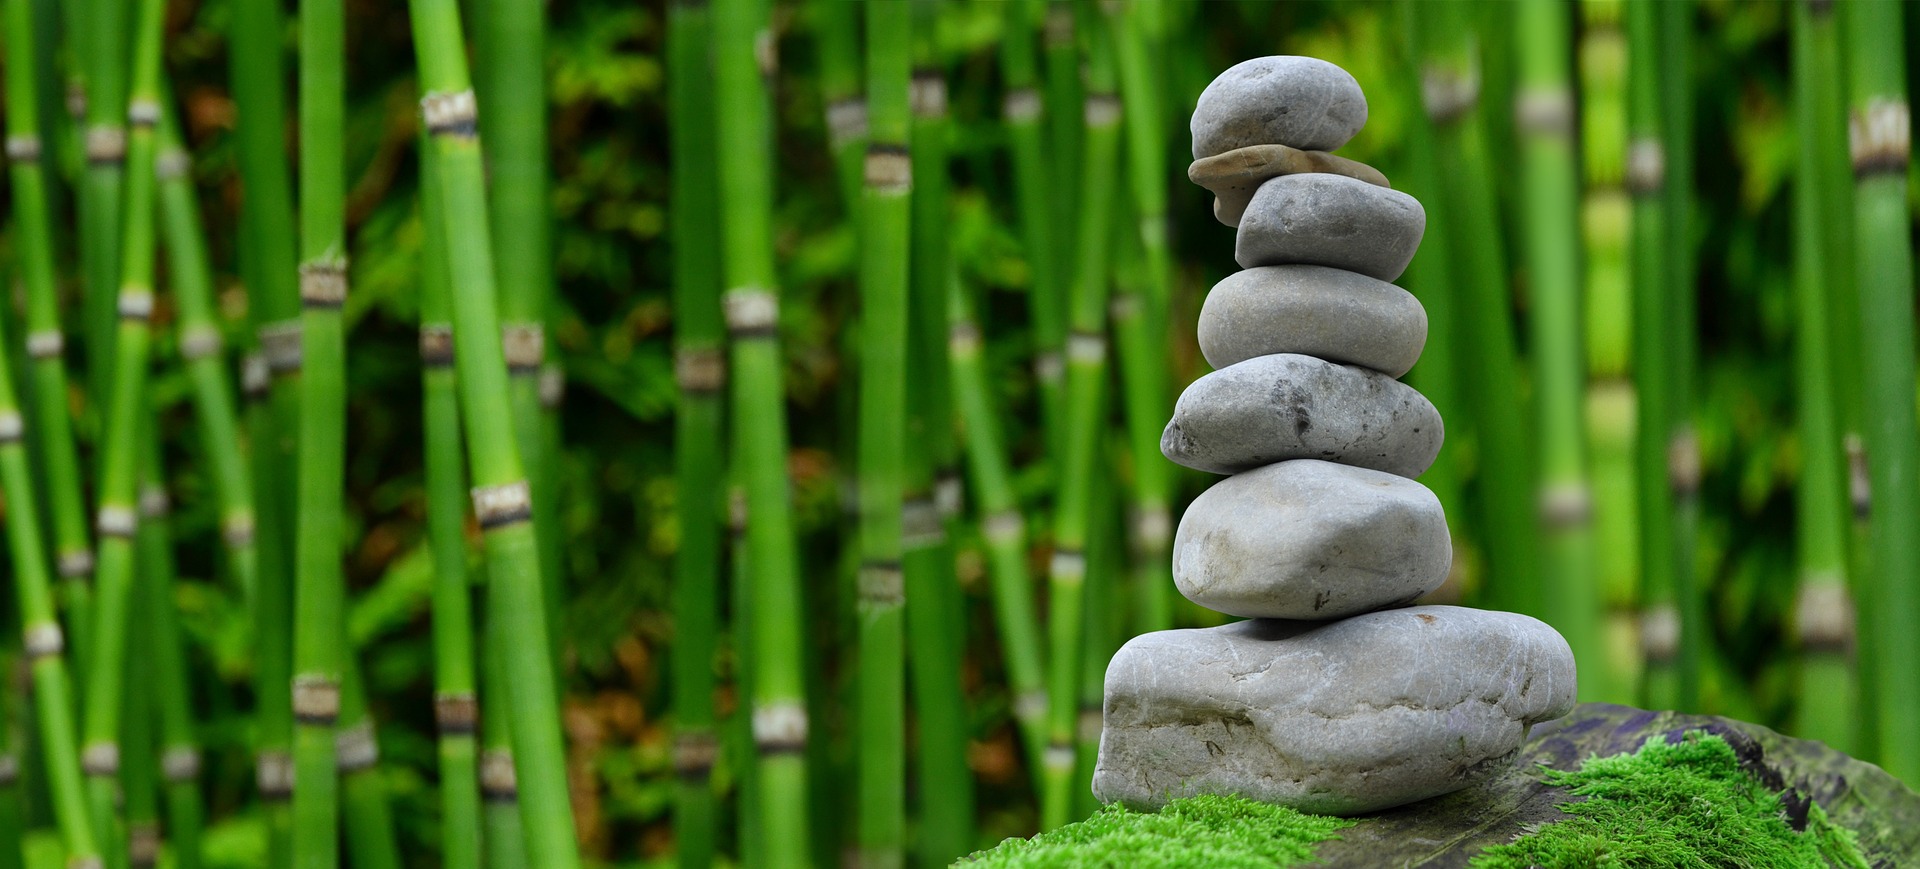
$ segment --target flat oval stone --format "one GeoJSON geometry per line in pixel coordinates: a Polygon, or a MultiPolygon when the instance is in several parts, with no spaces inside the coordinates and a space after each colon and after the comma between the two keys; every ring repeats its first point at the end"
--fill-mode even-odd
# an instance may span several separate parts
{"type": "Polygon", "coordinates": [[[1404,606],[1441,585],[1452,566],[1452,549],[1444,512],[1436,496],[1420,483],[1395,475],[1316,460],[1285,461],[1229,477],[1200,494],[1183,515],[1174,541],[1172,571],[1181,594],[1202,607],[1236,616],[1315,620],[1335,619],[1389,607],[1404,606]]]}
{"type": "Polygon", "coordinates": [[[1391,187],[1386,177],[1371,166],[1321,151],[1303,151],[1283,145],[1270,144],[1249,146],[1199,160],[1190,165],[1188,179],[1216,194],[1214,210],[1216,218],[1228,227],[1237,226],[1255,191],[1267,180],[1281,175],[1311,173],[1328,173],[1351,177],[1384,187],[1391,187]]]}
{"type": "Polygon", "coordinates": [[[1198,341],[1205,359],[1217,370],[1263,354],[1296,353],[1368,368],[1396,378],[1405,374],[1419,358],[1429,329],[1426,313],[1417,299],[1400,287],[1353,272],[1313,265],[1285,265],[1253,268],[1238,272],[1217,283],[1206,296],[1198,323],[1198,341]]]}
{"type": "Polygon", "coordinates": [[[1333,151],[1350,140],[1367,121],[1367,104],[1363,93],[1351,74],[1333,64],[1316,58],[1297,56],[1270,56],[1246,60],[1225,70],[1202,91],[1191,119],[1194,158],[1204,158],[1249,145],[1280,144],[1303,150],[1333,151]]]}
{"type": "Polygon", "coordinates": [[[1164,456],[1179,464],[1212,473],[1233,474],[1289,459],[1321,459],[1413,478],[1425,471],[1436,457],[1444,436],[1441,418],[1432,404],[1413,388],[1377,372],[1297,354],[1275,354],[1247,360],[1202,376],[1183,392],[1160,442],[1164,456]]]}
{"type": "Polygon", "coordinates": [[[1549,626],[1527,616],[1446,606],[1422,606],[1371,613],[1329,623],[1258,619],[1215,628],[1156,632],[1133,638],[1113,657],[1106,673],[1103,729],[1092,789],[1099,800],[1152,810],[1175,798],[1203,794],[1233,794],[1315,813],[1351,815],[1384,809],[1459,790],[1507,767],[1531,725],[1568,714],[1575,701],[1575,662],[1566,641],[1549,626]]]}
{"type": "Polygon", "coordinates": [[[1276,176],[1260,185],[1237,226],[1235,258],[1243,268],[1299,263],[1323,265],[1353,271],[1388,282],[1400,277],[1420,244],[1426,218],[1419,201],[1404,193],[1339,175],[1318,173],[1276,176]]]}

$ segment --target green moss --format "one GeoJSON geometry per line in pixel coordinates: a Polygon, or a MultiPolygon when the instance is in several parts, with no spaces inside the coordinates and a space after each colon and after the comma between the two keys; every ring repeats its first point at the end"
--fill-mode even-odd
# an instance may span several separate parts
{"type": "Polygon", "coordinates": [[[1135,812],[1116,805],[1105,807],[1088,819],[1026,839],[1008,839],[995,848],[973,854],[958,863],[968,867],[1126,867],[1132,869],[1163,867],[1219,867],[1223,869],[1279,869],[1312,861],[1314,847],[1355,822],[1342,819],[1303,814],[1294,810],[1235,797],[1205,795],[1175,800],[1158,812],[1135,812]]]}
{"type": "Polygon", "coordinates": [[[1851,832],[1832,823],[1817,805],[1810,805],[1804,833],[1790,828],[1780,796],[1741,769],[1734,751],[1722,738],[1694,731],[1676,744],[1654,736],[1636,753],[1588,759],[1578,771],[1547,770],[1547,780],[1587,799],[1562,807],[1571,819],[1545,825],[1509,844],[1488,848],[1470,864],[1473,869],[1525,869],[1529,867],[1749,867],[1753,869],[1819,869],[1866,866],[1851,832]]]}

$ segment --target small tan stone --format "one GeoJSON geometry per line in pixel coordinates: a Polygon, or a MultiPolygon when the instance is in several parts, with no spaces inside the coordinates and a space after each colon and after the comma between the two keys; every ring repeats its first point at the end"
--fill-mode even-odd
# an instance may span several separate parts
{"type": "Polygon", "coordinates": [[[1266,180],[1283,175],[1314,173],[1334,174],[1349,177],[1382,187],[1392,188],[1387,178],[1371,166],[1322,151],[1305,151],[1284,145],[1266,144],[1245,147],[1196,161],[1188,168],[1189,180],[1216,194],[1214,210],[1216,218],[1225,226],[1236,227],[1256,191],[1266,180]]]}

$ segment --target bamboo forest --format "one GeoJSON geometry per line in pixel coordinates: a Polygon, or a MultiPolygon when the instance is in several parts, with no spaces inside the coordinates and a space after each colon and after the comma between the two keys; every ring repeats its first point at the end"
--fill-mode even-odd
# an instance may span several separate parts
{"type": "Polygon", "coordinates": [[[1220,478],[1170,462],[1161,437],[1186,386],[1212,370],[1194,330],[1210,290],[1237,271],[1234,224],[1199,184],[1196,100],[1221,71],[1254,57],[1298,54],[1336,64],[1365,90],[1364,127],[1332,158],[1425,207],[1425,237],[1398,284],[1425,308],[1425,344],[1404,380],[1445,417],[1444,447],[1418,480],[1444,506],[1452,566],[1420,602],[1519,612],[1557,629],[1578,662],[1577,700],[1727,717],[1813,740],[1920,784],[1920,476],[1909,88],[1920,83],[1920,8],[1887,0],[178,0],[0,0],[5,155],[0,314],[0,869],[936,866],[1093,816],[1108,664],[1136,634],[1230,623],[1175,587],[1176,534],[1187,506],[1220,478]]]}

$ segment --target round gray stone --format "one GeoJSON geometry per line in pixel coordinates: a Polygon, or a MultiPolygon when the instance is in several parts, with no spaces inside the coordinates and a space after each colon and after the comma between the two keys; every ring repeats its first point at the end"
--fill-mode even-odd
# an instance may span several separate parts
{"type": "Polygon", "coordinates": [[[1425,471],[1435,458],[1444,438],[1442,420],[1433,405],[1415,389],[1377,372],[1297,354],[1276,354],[1253,358],[1202,376],[1183,392],[1160,442],[1164,456],[1179,464],[1212,473],[1233,474],[1288,459],[1321,459],[1413,478],[1425,471]]]}
{"type": "Polygon", "coordinates": [[[1420,357],[1429,326],[1424,308],[1410,293],[1394,285],[1348,271],[1313,265],[1287,265],[1253,268],[1238,272],[1217,283],[1206,297],[1198,322],[1199,345],[1206,359],[1214,368],[1223,368],[1254,357],[1279,353],[1297,353],[1369,368],[1396,378],[1405,374],[1420,357]]]}
{"type": "Polygon", "coordinates": [[[1222,72],[1202,91],[1191,119],[1194,158],[1200,159],[1250,145],[1280,144],[1303,150],[1333,151],[1350,140],[1367,121],[1367,104],[1363,93],[1353,77],[1338,66],[1316,58],[1297,56],[1270,56],[1246,60],[1222,72]]]}
{"type": "Polygon", "coordinates": [[[1316,813],[1346,815],[1370,812],[1452,792],[1507,768],[1531,726],[1569,713],[1575,701],[1575,665],[1569,645],[1551,627],[1524,615],[1444,606],[1425,606],[1381,611],[1328,623],[1258,619],[1210,629],[1163,631],[1135,637],[1114,656],[1106,672],[1103,730],[1092,790],[1101,801],[1155,809],[1172,799],[1200,794],[1233,794],[1316,813]]]}
{"type": "Polygon", "coordinates": [[[1393,281],[1403,272],[1416,251],[1424,231],[1426,216],[1419,202],[1405,193],[1340,175],[1315,173],[1278,176],[1261,184],[1240,220],[1236,236],[1235,259],[1244,268],[1299,263],[1323,265],[1357,272],[1385,281],[1393,281]]]}
{"type": "Polygon", "coordinates": [[[1420,483],[1391,474],[1314,460],[1285,461],[1229,477],[1202,493],[1186,510],[1174,539],[1172,568],[1176,585],[1185,597],[1203,607],[1236,616],[1316,620],[1335,619],[1412,602],[1443,583],[1452,565],[1452,549],[1444,512],[1436,496],[1420,483]]]}
{"type": "Polygon", "coordinates": [[[1387,178],[1373,167],[1325,152],[1299,150],[1282,145],[1271,144],[1245,147],[1199,160],[1190,165],[1188,172],[1189,179],[1215,193],[1214,216],[1225,225],[1235,228],[1261,183],[1280,175],[1320,172],[1344,175],[1385,187],[1391,186],[1387,178]]]}

